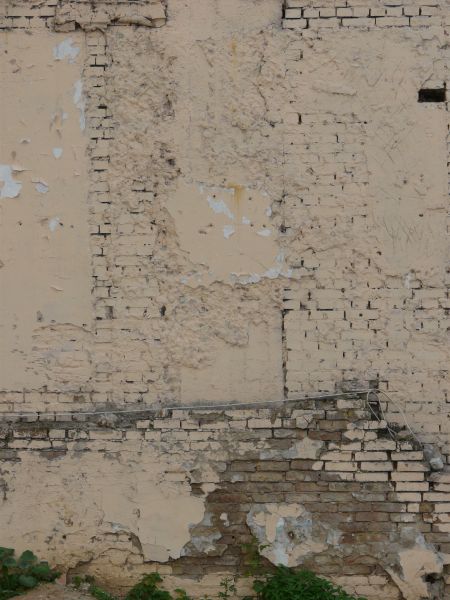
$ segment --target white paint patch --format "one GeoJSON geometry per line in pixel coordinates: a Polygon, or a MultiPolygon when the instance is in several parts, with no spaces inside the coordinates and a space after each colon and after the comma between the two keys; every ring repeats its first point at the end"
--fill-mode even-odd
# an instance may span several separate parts
{"type": "Polygon", "coordinates": [[[223,200],[217,200],[211,196],[208,196],[207,200],[210,207],[216,214],[225,214],[229,219],[234,220],[235,216],[234,215],[226,204],[223,200]]]}
{"type": "Polygon", "coordinates": [[[266,228],[261,228],[257,233],[257,235],[259,235],[263,237],[269,237],[271,234],[271,230],[266,228]]]}
{"type": "Polygon", "coordinates": [[[249,275],[244,275],[233,272],[231,274],[233,283],[239,283],[244,285],[249,284],[258,283],[262,278],[275,279],[281,276],[283,277],[290,278],[293,276],[293,270],[290,268],[286,268],[284,260],[284,253],[280,252],[276,257],[276,265],[268,269],[261,274],[253,273],[249,275]]]}
{"type": "Polygon", "coordinates": [[[72,38],[67,38],[59,44],[53,48],[53,55],[55,60],[61,60],[68,59],[68,63],[73,63],[80,52],[80,47],[75,46],[72,38]]]}
{"type": "Polygon", "coordinates": [[[49,189],[49,187],[47,183],[43,181],[36,181],[35,184],[35,189],[40,193],[47,193],[49,189]]]}
{"type": "Polygon", "coordinates": [[[75,82],[74,86],[73,101],[76,107],[79,109],[80,113],[79,119],[80,129],[84,130],[86,125],[85,114],[86,100],[83,93],[83,85],[81,79],[75,82]]]}
{"type": "Polygon", "coordinates": [[[174,220],[181,248],[189,253],[192,266],[190,272],[184,274],[186,285],[196,286],[203,283],[221,280],[231,284],[254,284],[265,278],[291,277],[292,272],[288,267],[278,244],[277,231],[266,212],[271,205],[267,194],[254,188],[249,188],[243,185],[231,184],[227,187],[209,186],[200,182],[180,181],[175,195],[171,197],[167,207],[174,220]],[[201,271],[194,265],[202,265],[201,271]]]}
{"type": "Polygon", "coordinates": [[[58,147],[55,147],[52,149],[52,153],[55,159],[60,159],[63,153],[63,149],[58,147]]]}
{"type": "MultiPolygon", "coordinates": [[[[265,271],[264,276],[270,279],[274,279],[282,275],[282,267],[280,266],[276,266],[278,267],[273,267],[265,271]]],[[[289,277],[291,275],[285,275],[289,277]]]]}
{"type": "Polygon", "coordinates": [[[235,272],[231,273],[231,279],[233,283],[248,284],[258,283],[261,279],[262,277],[256,273],[252,273],[249,275],[242,275],[235,272]]]}
{"type": "Polygon", "coordinates": [[[284,254],[285,253],[281,252],[276,256],[276,266],[269,269],[264,273],[264,276],[270,279],[273,279],[282,276],[289,278],[291,278],[293,274],[293,270],[290,268],[286,268],[284,254]]]}
{"type": "Polygon", "coordinates": [[[26,144],[31,143],[31,139],[29,138],[21,138],[19,142],[19,143],[24,144],[26,144]]]}
{"type": "Polygon", "coordinates": [[[266,216],[271,217],[272,215],[272,210],[271,206],[269,206],[267,207],[265,212],[266,216]]]}
{"type": "Polygon", "coordinates": [[[0,190],[0,198],[14,198],[18,196],[21,190],[22,186],[21,182],[14,180],[13,175],[13,168],[9,165],[0,164],[0,183],[3,182],[3,185],[0,190]]]}
{"type": "Polygon", "coordinates": [[[313,523],[312,516],[301,504],[281,504],[254,505],[247,515],[247,523],[258,542],[265,546],[261,553],[265,557],[275,565],[281,564],[290,567],[295,567],[303,562],[304,558],[324,551],[327,547],[326,541],[323,539],[325,532],[317,539],[317,534],[313,536],[313,523]]]}
{"type": "Polygon", "coordinates": [[[223,228],[223,234],[225,238],[225,239],[229,239],[235,232],[235,228],[231,225],[225,225],[223,228]]]}
{"type": "Polygon", "coordinates": [[[404,278],[404,285],[406,289],[410,289],[411,285],[411,283],[414,278],[413,274],[410,272],[406,274],[406,275],[404,278]]]}
{"type": "Polygon", "coordinates": [[[29,170],[19,164],[13,164],[11,167],[13,172],[21,172],[29,170]]]}
{"type": "Polygon", "coordinates": [[[60,224],[60,220],[59,217],[55,217],[51,219],[50,219],[48,223],[49,228],[51,232],[54,232],[60,224]]]}

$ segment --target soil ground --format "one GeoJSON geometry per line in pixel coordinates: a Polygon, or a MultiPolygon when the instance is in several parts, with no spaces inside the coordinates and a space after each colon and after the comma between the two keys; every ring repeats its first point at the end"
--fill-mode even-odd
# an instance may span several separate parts
{"type": "Polygon", "coordinates": [[[19,597],[22,600],[92,600],[92,596],[86,593],[81,592],[69,587],[56,583],[52,584],[42,585],[19,597]]]}

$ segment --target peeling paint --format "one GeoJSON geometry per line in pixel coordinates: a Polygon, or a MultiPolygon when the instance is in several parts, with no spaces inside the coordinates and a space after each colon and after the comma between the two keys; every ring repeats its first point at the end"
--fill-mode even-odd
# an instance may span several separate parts
{"type": "MultiPolygon", "coordinates": [[[[247,516],[247,523],[260,544],[266,546],[260,553],[275,565],[282,565],[290,567],[299,566],[307,556],[324,551],[327,547],[326,542],[318,540],[317,533],[313,534],[313,526],[312,515],[300,504],[276,504],[254,505],[247,516]]],[[[339,540],[340,535],[335,533],[330,539],[339,540]]]]}
{"type": "Polygon", "coordinates": [[[2,87],[9,91],[1,97],[2,117],[0,178],[7,177],[7,186],[0,180],[1,216],[1,258],[6,265],[1,269],[0,370],[0,389],[41,389],[45,385],[50,389],[80,389],[90,380],[92,371],[88,353],[89,335],[76,327],[91,328],[92,315],[87,197],[87,169],[86,140],[78,125],[79,110],[71,102],[74,81],[81,78],[86,49],[80,43],[80,54],[74,63],[64,60],[52,60],[53,46],[63,38],[46,28],[33,30],[33,35],[27,35],[22,31],[0,31],[0,45],[7,37],[8,55],[1,54],[2,87]],[[5,67],[13,57],[20,58],[23,65],[34,64],[33,70],[23,69],[15,74],[5,67]],[[64,147],[67,156],[56,163],[55,158],[64,147]],[[6,197],[17,197],[20,191],[20,201],[6,201],[6,197]],[[74,327],[68,335],[65,323],[74,327]],[[22,93],[32,87],[32,93],[22,93]],[[46,328],[51,322],[53,329],[46,328]]]}
{"type": "Polygon", "coordinates": [[[83,84],[81,80],[77,80],[74,85],[73,97],[73,101],[75,105],[78,109],[80,113],[79,118],[79,123],[81,131],[85,130],[86,122],[85,116],[86,100],[84,96],[83,89],[83,84]]]}
{"type": "Polygon", "coordinates": [[[19,195],[22,188],[22,183],[14,179],[13,174],[13,170],[10,165],[0,164],[0,182],[4,182],[0,190],[0,198],[15,198],[19,195]]]}
{"type": "Polygon", "coordinates": [[[211,186],[180,181],[177,192],[169,199],[167,207],[175,222],[181,248],[189,253],[193,266],[192,273],[183,276],[183,281],[187,284],[209,283],[216,280],[228,283],[254,284],[266,279],[274,279],[281,276],[290,276],[291,272],[285,264],[284,255],[275,236],[267,208],[267,193],[242,185],[235,185],[227,187],[211,186]],[[205,201],[214,214],[204,209],[205,201]],[[228,243],[224,245],[220,238],[228,243]]]}
{"type": "Polygon", "coordinates": [[[49,228],[51,232],[57,231],[56,230],[60,224],[60,220],[59,217],[55,217],[51,219],[50,219],[48,223],[49,228]]]}
{"type": "Polygon", "coordinates": [[[223,230],[223,234],[225,238],[225,239],[229,239],[231,235],[235,234],[235,230],[234,226],[230,225],[224,225],[223,230]]]}
{"type": "MultiPolygon", "coordinates": [[[[42,511],[41,518],[45,520],[58,513],[63,518],[52,533],[58,537],[66,533],[71,536],[70,553],[86,558],[86,540],[83,533],[87,527],[94,531],[114,534],[120,531],[137,536],[145,560],[163,562],[180,557],[184,547],[190,540],[190,528],[195,524],[201,522],[204,515],[204,499],[192,496],[190,486],[185,482],[170,482],[164,476],[165,470],[180,468],[163,462],[154,463],[149,455],[136,463],[134,451],[117,455],[117,460],[107,460],[96,453],[60,458],[56,467],[49,466],[45,457],[35,456],[24,457],[21,468],[11,480],[10,493],[2,508],[3,517],[8,525],[8,534],[5,540],[14,534],[18,539],[35,529],[28,507],[35,502],[52,509],[42,511]],[[22,498],[23,511],[17,512],[16,495],[26,478],[36,493],[28,498],[22,498]],[[60,486],[61,471],[65,471],[65,486],[60,486]],[[44,483],[41,476],[42,469],[46,470],[46,478],[44,483]],[[79,484],[83,480],[82,491],[79,484]]],[[[45,548],[39,547],[41,555],[45,548]]]]}
{"type": "Polygon", "coordinates": [[[55,60],[61,60],[68,59],[68,63],[73,63],[79,54],[80,52],[80,48],[74,45],[74,40],[69,37],[61,42],[53,48],[53,55],[55,60]]]}
{"type": "Polygon", "coordinates": [[[269,229],[259,229],[261,230],[257,231],[257,235],[259,235],[265,237],[269,237],[272,233],[273,232],[269,229]]]}
{"type": "MultiPolygon", "coordinates": [[[[426,543],[422,534],[417,534],[413,529],[409,529],[410,534],[415,537],[414,544],[409,548],[400,550],[398,554],[399,567],[398,571],[390,566],[386,569],[401,591],[405,600],[421,600],[424,598],[429,598],[429,592],[427,583],[425,579],[426,576],[438,576],[442,573],[443,567],[443,561],[441,556],[431,545],[426,543]]],[[[408,530],[402,534],[407,534],[408,530]]]]}
{"type": "Polygon", "coordinates": [[[213,211],[217,214],[224,214],[234,221],[235,216],[234,215],[226,204],[224,200],[215,200],[212,196],[208,196],[207,200],[209,205],[213,211]]]}
{"type": "Polygon", "coordinates": [[[48,192],[49,188],[48,184],[46,182],[38,180],[33,180],[33,181],[35,184],[35,188],[39,193],[43,194],[48,192]]]}

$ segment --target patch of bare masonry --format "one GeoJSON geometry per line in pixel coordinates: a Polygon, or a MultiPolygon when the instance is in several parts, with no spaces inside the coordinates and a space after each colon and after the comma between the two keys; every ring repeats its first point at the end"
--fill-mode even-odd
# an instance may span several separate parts
{"type": "Polygon", "coordinates": [[[450,558],[448,539],[449,474],[431,458],[407,429],[393,429],[373,415],[378,403],[373,392],[369,411],[366,394],[334,399],[319,399],[269,408],[165,410],[136,418],[117,416],[111,421],[80,415],[64,422],[13,423],[3,428],[0,454],[4,492],[3,511],[7,516],[6,540],[20,532],[27,540],[27,522],[20,524],[12,510],[20,493],[20,470],[32,468],[39,474],[39,481],[33,478],[33,502],[45,493],[51,502],[51,514],[44,511],[41,519],[52,518],[53,531],[33,532],[35,546],[73,574],[90,572],[114,585],[126,585],[125,575],[113,576],[110,570],[111,561],[128,565],[130,582],[145,570],[163,567],[169,581],[180,581],[198,591],[204,578],[217,573],[239,574],[246,568],[242,544],[251,542],[253,536],[266,546],[262,554],[269,562],[293,566],[302,565],[333,578],[355,592],[375,598],[443,598],[447,592],[445,575],[450,558]],[[167,535],[175,495],[184,498],[186,512],[194,521],[186,525],[186,538],[167,535]],[[103,471],[102,488],[113,486],[115,496],[128,486],[135,500],[128,498],[121,510],[107,499],[94,501],[97,484],[94,463],[103,471]],[[84,502],[78,507],[72,504],[69,517],[64,508],[67,494],[77,496],[81,476],[84,502]],[[139,499],[151,484],[155,488],[149,497],[150,514],[139,499]],[[66,472],[64,489],[52,483],[57,472],[66,472]],[[162,470],[155,480],[154,464],[159,464],[162,470]],[[86,513],[91,497],[96,504],[86,513]],[[165,524],[160,528],[154,516],[165,524]]]}

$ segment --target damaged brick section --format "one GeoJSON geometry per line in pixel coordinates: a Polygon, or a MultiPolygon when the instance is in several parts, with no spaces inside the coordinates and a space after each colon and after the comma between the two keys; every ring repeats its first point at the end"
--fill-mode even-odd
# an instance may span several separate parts
{"type": "Polygon", "coordinates": [[[222,575],[243,573],[242,544],[255,538],[264,545],[267,564],[304,565],[373,600],[449,598],[450,472],[438,450],[449,454],[446,256],[447,252],[448,97],[448,6],[435,0],[316,2],[312,0],[98,0],[0,0],[2,72],[14,91],[32,80],[51,92],[39,100],[48,121],[25,108],[19,119],[6,118],[4,170],[23,194],[1,189],[2,235],[1,276],[15,271],[14,239],[43,240],[43,250],[32,249],[47,266],[20,312],[13,275],[2,288],[12,307],[3,319],[0,385],[0,544],[29,547],[71,574],[89,572],[120,589],[154,568],[166,575],[168,584],[196,595],[215,594],[222,575]],[[398,426],[395,434],[367,408],[365,394],[298,401],[299,397],[333,393],[351,380],[360,390],[374,381],[397,401],[382,409],[396,421],[400,404],[425,447],[398,426]],[[115,414],[74,414],[107,407],[143,410],[138,419],[115,414]],[[40,209],[25,239],[21,227],[29,221],[28,194],[40,209]],[[201,403],[217,409],[159,410],[159,406],[201,403]],[[417,102],[419,90],[440,91],[441,102],[417,102]],[[44,156],[48,187],[30,178],[46,174],[34,158],[44,156]],[[67,245],[71,251],[56,269],[56,259],[67,245]],[[234,411],[221,408],[227,402],[243,405],[234,411]],[[68,206],[86,209],[73,216],[68,206]],[[19,374],[9,386],[10,370],[19,374]]]}
{"type": "Polygon", "coordinates": [[[141,0],[131,3],[126,0],[104,0],[93,3],[89,0],[62,0],[56,8],[55,21],[55,31],[73,31],[77,26],[87,31],[98,30],[104,30],[110,25],[136,25],[148,27],[162,27],[166,21],[165,7],[160,0],[141,0]]]}
{"type": "Polygon", "coordinates": [[[87,571],[109,580],[110,564],[128,564],[128,574],[118,578],[118,585],[157,565],[173,581],[198,589],[217,573],[242,574],[245,561],[242,545],[255,538],[264,545],[263,556],[273,564],[304,565],[369,598],[414,600],[444,597],[446,568],[450,558],[450,472],[433,471],[420,445],[406,428],[393,432],[384,421],[376,419],[366,405],[366,394],[342,397],[319,399],[264,408],[245,407],[235,410],[167,410],[142,416],[139,420],[106,415],[93,422],[88,415],[69,422],[10,423],[2,432],[1,466],[4,514],[9,516],[4,536],[17,539],[17,527],[26,540],[31,533],[21,510],[16,510],[21,492],[20,473],[38,471],[38,479],[33,479],[33,502],[47,496],[48,508],[43,509],[42,518],[52,523],[51,535],[43,526],[33,539],[54,559],[63,557],[64,567],[74,573],[87,571]],[[57,471],[65,473],[65,489],[53,488],[57,471]],[[100,476],[103,495],[96,496],[100,476]],[[72,541],[61,551],[61,544],[66,538],[72,541]],[[66,503],[69,495],[73,499],[69,508],[66,503]]]}
{"type": "Polygon", "coordinates": [[[69,32],[79,28],[87,31],[104,30],[110,25],[135,25],[147,27],[160,27],[166,24],[166,17],[165,4],[163,0],[136,0],[132,2],[125,0],[100,0],[93,2],[89,0],[47,0],[31,2],[26,2],[15,0],[4,0],[0,7],[0,28],[15,29],[33,29],[43,25],[49,29],[59,32],[69,32]]]}

